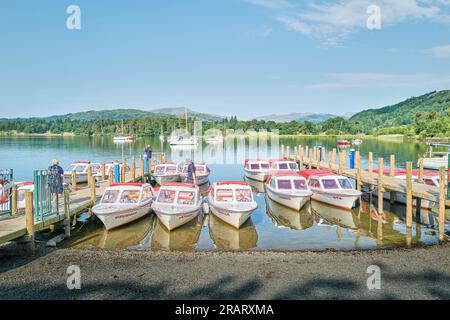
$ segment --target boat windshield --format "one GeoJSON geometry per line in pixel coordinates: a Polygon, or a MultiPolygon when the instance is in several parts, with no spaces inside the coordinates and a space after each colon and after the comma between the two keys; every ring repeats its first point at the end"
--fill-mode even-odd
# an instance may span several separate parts
{"type": "Polygon", "coordinates": [[[203,165],[199,166],[194,167],[196,168],[196,172],[197,174],[201,174],[206,172],[206,170],[205,166],[201,166],[203,165]]]}
{"type": "Polygon", "coordinates": [[[250,189],[236,189],[236,201],[239,202],[252,202],[252,193],[250,189]]]}
{"type": "Polygon", "coordinates": [[[323,179],[322,182],[324,189],[338,189],[338,186],[335,179],[323,179]]]}
{"type": "Polygon", "coordinates": [[[277,182],[279,191],[280,190],[291,190],[292,186],[291,185],[291,181],[288,179],[282,179],[284,180],[279,179],[277,182]]]}
{"type": "Polygon", "coordinates": [[[166,172],[169,173],[176,173],[177,169],[177,167],[175,166],[167,166],[166,168],[166,172]]]}
{"type": "Polygon", "coordinates": [[[347,179],[338,179],[340,185],[342,189],[353,189],[353,187],[349,180],[347,179]]]}
{"type": "Polygon", "coordinates": [[[120,203],[131,204],[135,204],[139,202],[140,190],[124,190],[122,193],[120,200],[120,203]]]}
{"type": "Polygon", "coordinates": [[[297,163],[289,163],[289,166],[291,170],[298,170],[298,166],[297,163]]]}
{"type": "Polygon", "coordinates": [[[435,181],[431,179],[424,179],[424,183],[431,186],[439,186],[439,184],[438,180],[435,181]]]}
{"type": "Polygon", "coordinates": [[[289,168],[289,167],[288,163],[279,163],[278,166],[279,169],[284,170],[290,169],[289,168]]]}
{"type": "Polygon", "coordinates": [[[164,203],[173,203],[175,199],[176,191],[174,190],[160,190],[157,202],[164,203]]]}
{"type": "Polygon", "coordinates": [[[107,190],[104,194],[101,203],[107,204],[111,204],[116,202],[120,193],[120,191],[118,190],[107,190]]]}
{"type": "Polygon", "coordinates": [[[270,167],[268,163],[261,163],[261,168],[264,169],[270,169],[270,167]]]}
{"type": "Polygon", "coordinates": [[[164,174],[165,170],[165,166],[157,166],[156,169],[156,173],[159,174],[164,174]]]}
{"type": "Polygon", "coordinates": [[[27,190],[18,190],[17,195],[17,201],[20,202],[24,201],[25,199],[25,195],[27,190]]]}
{"type": "Polygon", "coordinates": [[[71,165],[67,171],[70,172],[76,171],[74,172],[78,173],[82,173],[86,171],[85,170],[87,167],[84,165],[71,165]]]}
{"type": "Polygon", "coordinates": [[[307,187],[306,180],[299,179],[295,179],[293,180],[294,188],[297,190],[307,190],[307,187]]]}
{"type": "Polygon", "coordinates": [[[221,202],[232,202],[233,200],[233,193],[232,189],[218,189],[216,193],[216,201],[221,202]]]}
{"type": "Polygon", "coordinates": [[[260,169],[260,165],[256,163],[255,164],[251,164],[250,166],[251,170],[259,170],[260,169]]]}
{"type": "Polygon", "coordinates": [[[194,202],[195,192],[191,191],[180,191],[178,195],[178,201],[177,199],[178,204],[185,205],[194,205],[194,202]]]}
{"type": "Polygon", "coordinates": [[[143,201],[147,200],[153,197],[153,193],[151,187],[148,187],[143,189],[142,198],[143,201]]]}

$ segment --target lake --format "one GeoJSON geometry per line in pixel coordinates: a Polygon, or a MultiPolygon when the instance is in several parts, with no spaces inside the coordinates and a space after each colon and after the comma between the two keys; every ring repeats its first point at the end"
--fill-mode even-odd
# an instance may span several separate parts
{"type": "MultiPolygon", "coordinates": [[[[114,231],[106,232],[98,221],[79,226],[68,244],[78,248],[93,247],[118,249],[129,248],[145,250],[323,250],[327,249],[346,250],[432,245],[438,242],[436,217],[432,212],[424,211],[417,215],[411,233],[406,227],[405,218],[406,206],[385,204],[385,212],[380,225],[376,209],[369,195],[365,195],[360,206],[349,212],[320,204],[313,201],[299,212],[288,209],[268,199],[264,192],[264,186],[256,182],[251,182],[258,205],[250,220],[238,231],[211,215],[205,215],[171,232],[167,231],[153,215],[114,231]]],[[[47,168],[53,159],[60,159],[62,167],[67,167],[73,160],[87,160],[97,162],[120,160],[125,157],[129,162],[133,155],[139,156],[146,145],[150,144],[155,152],[166,151],[168,159],[178,162],[190,158],[208,163],[213,171],[210,178],[211,182],[223,180],[243,180],[243,163],[246,158],[278,157],[280,144],[293,148],[298,145],[309,146],[321,145],[328,150],[337,146],[337,139],[330,137],[270,138],[266,139],[253,135],[247,139],[243,137],[228,137],[223,144],[209,145],[204,144],[195,149],[189,148],[172,148],[155,137],[142,137],[132,144],[114,144],[111,137],[48,137],[0,136],[0,169],[13,169],[16,181],[32,180],[34,170],[47,168]]],[[[383,157],[388,164],[390,154],[396,154],[396,167],[404,167],[406,161],[413,161],[414,166],[427,147],[423,143],[398,140],[389,141],[366,139],[360,147],[363,166],[367,167],[367,155],[370,150],[374,153],[375,169],[378,157],[383,157]]]]}

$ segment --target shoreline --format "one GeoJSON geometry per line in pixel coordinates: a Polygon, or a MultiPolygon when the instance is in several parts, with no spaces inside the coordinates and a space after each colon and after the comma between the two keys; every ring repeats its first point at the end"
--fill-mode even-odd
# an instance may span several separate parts
{"type": "Polygon", "coordinates": [[[0,299],[133,299],[276,299],[450,299],[450,244],[446,243],[430,247],[388,250],[306,252],[301,251],[285,252],[261,251],[239,252],[175,252],[155,251],[50,249],[42,247],[34,257],[7,257],[0,251],[0,299]],[[72,265],[79,265],[81,272],[81,290],[67,290],[67,268],[72,265]],[[375,264],[381,268],[381,290],[368,290],[366,283],[369,276],[366,268],[375,264]]]}

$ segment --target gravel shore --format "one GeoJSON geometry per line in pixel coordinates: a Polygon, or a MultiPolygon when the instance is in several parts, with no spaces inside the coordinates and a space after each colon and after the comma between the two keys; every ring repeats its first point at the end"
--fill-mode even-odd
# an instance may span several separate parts
{"type": "Polygon", "coordinates": [[[41,248],[35,256],[26,258],[11,255],[8,248],[0,248],[0,299],[212,299],[450,299],[450,244],[426,248],[355,252],[159,252],[53,249],[41,248]],[[81,269],[81,290],[67,290],[67,267],[77,264],[81,269]],[[371,264],[381,267],[381,290],[368,290],[366,283],[368,276],[367,269],[371,264]]]}

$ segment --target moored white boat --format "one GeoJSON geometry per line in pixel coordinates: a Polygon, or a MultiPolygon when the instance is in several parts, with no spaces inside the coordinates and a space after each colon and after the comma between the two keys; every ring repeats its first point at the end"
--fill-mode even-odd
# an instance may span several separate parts
{"type": "Polygon", "coordinates": [[[150,213],[151,209],[151,204],[153,200],[154,194],[151,184],[129,183],[124,184],[120,184],[112,185],[104,191],[102,198],[98,204],[92,208],[92,212],[101,220],[107,230],[110,230],[126,224],[142,217],[150,213]]]}
{"type": "Polygon", "coordinates": [[[156,165],[153,171],[152,175],[156,182],[160,185],[170,182],[176,182],[180,181],[180,173],[177,164],[173,163],[161,163],[156,165]]]}
{"type": "Polygon", "coordinates": [[[448,155],[446,155],[442,157],[423,158],[423,164],[424,168],[434,170],[438,170],[442,167],[446,167],[444,168],[448,169],[448,155]]]}
{"type": "Polygon", "coordinates": [[[292,209],[299,211],[310,199],[313,193],[309,189],[307,179],[297,173],[292,171],[293,172],[281,172],[275,173],[268,177],[265,185],[267,194],[272,200],[292,209]]]}
{"type": "Polygon", "coordinates": [[[294,161],[287,160],[281,159],[274,159],[270,160],[270,168],[276,172],[293,172],[291,171],[299,172],[299,168],[298,164],[294,161]]]}
{"type": "Polygon", "coordinates": [[[271,170],[270,167],[269,161],[265,160],[257,160],[259,159],[254,160],[246,159],[244,165],[244,173],[247,178],[262,182],[265,182],[267,176],[271,170]]]}
{"type": "Polygon", "coordinates": [[[84,183],[88,182],[88,168],[91,167],[93,176],[98,176],[101,172],[101,165],[98,163],[92,163],[89,161],[75,161],[65,170],[64,175],[64,182],[70,184],[72,181],[72,172],[75,171],[76,179],[76,183],[84,183]]]}
{"type": "MultiPolygon", "coordinates": [[[[209,181],[209,177],[211,172],[211,169],[204,163],[199,163],[194,163],[196,171],[196,184],[200,186],[205,184],[209,181]]],[[[185,164],[182,169],[180,174],[180,178],[182,182],[187,182],[188,174],[188,164],[185,164]]]]}
{"type": "Polygon", "coordinates": [[[351,210],[354,206],[357,199],[361,196],[361,192],[354,189],[350,181],[347,177],[336,174],[330,170],[304,170],[299,173],[308,180],[308,185],[311,191],[313,192],[312,197],[313,200],[325,203],[334,206],[348,210],[351,210]]]}
{"type": "Polygon", "coordinates": [[[163,184],[160,188],[156,200],[153,202],[152,207],[162,224],[170,231],[190,221],[199,215],[202,209],[202,196],[201,198],[199,187],[193,184],[172,182],[163,184]]]}
{"type": "Polygon", "coordinates": [[[250,216],[257,207],[257,204],[253,197],[252,189],[247,182],[241,181],[234,182],[230,181],[231,182],[219,182],[213,183],[208,196],[209,205],[212,213],[219,218],[236,228],[240,228],[250,216]]]}
{"type": "Polygon", "coordinates": [[[17,208],[20,209],[25,209],[25,196],[26,192],[33,192],[34,190],[34,183],[29,181],[24,181],[26,182],[20,182],[16,183],[17,189],[17,208]]]}

